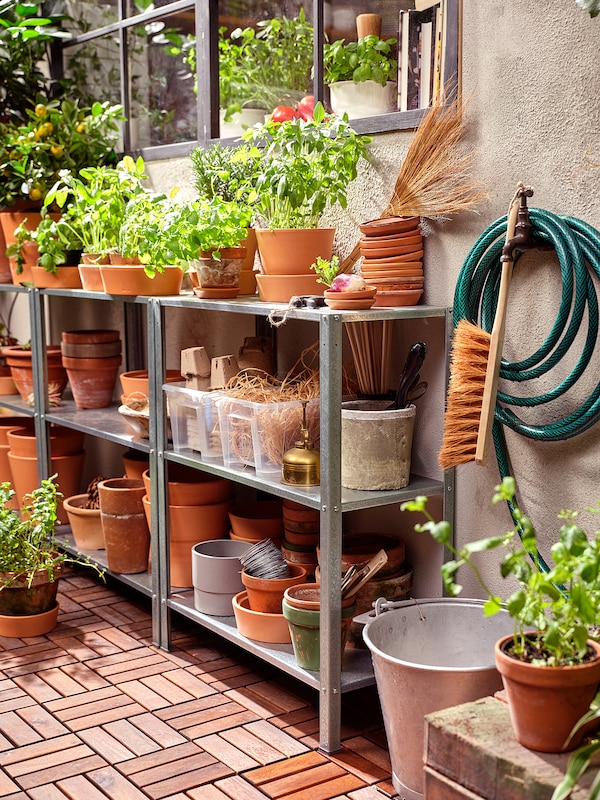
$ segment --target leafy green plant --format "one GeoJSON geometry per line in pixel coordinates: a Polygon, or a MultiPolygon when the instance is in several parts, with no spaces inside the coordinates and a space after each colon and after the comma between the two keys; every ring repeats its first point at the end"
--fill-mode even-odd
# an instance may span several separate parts
{"type": "MultiPolygon", "coordinates": [[[[448,549],[454,557],[442,566],[443,583],[449,596],[457,596],[463,589],[455,580],[460,567],[466,565],[472,570],[487,598],[484,605],[484,614],[490,616],[505,608],[516,623],[511,655],[524,661],[548,666],[577,664],[586,659],[588,638],[597,638],[597,628],[600,622],[600,530],[589,537],[576,521],[579,512],[564,510],[558,516],[562,521],[557,540],[550,549],[554,564],[546,571],[539,568],[536,533],[530,520],[520,510],[514,500],[516,488],[514,479],[508,476],[496,488],[492,503],[504,500],[511,504],[516,525],[508,534],[469,542],[459,549],[453,545],[451,528],[447,521],[435,522],[426,508],[427,497],[418,497],[401,505],[401,509],[423,513],[428,521],[414,527],[419,532],[428,531],[436,541],[448,549]],[[506,553],[499,566],[502,578],[513,577],[518,583],[518,588],[504,601],[488,588],[473,558],[474,554],[504,546],[506,553]]],[[[598,507],[585,510],[600,513],[600,500],[598,507]]]]}
{"type": "MultiPolygon", "coordinates": [[[[59,543],[56,538],[57,514],[57,504],[63,498],[56,485],[57,474],[41,481],[41,485],[23,497],[20,511],[7,507],[16,493],[9,482],[0,484],[0,572],[5,573],[0,579],[0,591],[25,575],[30,586],[37,570],[48,570],[49,578],[53,582],[57,570],[65,563],[79,564],[93,566],[87,558],[70,556],[59,550],[59,543]]],[[[94,567],[102,575],[103,571],[94,567]]]]}
{"type": "Polygon", "coordinates": [[[25,261],[24,246],[29,243],[36,244],[39,252],[37,263],[42,266],[50,273],[55,274],[59,266],[67,264],[70,252],[81,252],[82,248],[81,231],[67,222],[64,216],[58,219],[48,216],[43,216],[36,229],[30,230],[26,227],[27,217],[15,230],[15,242],[7,248],[7,256],[16,258],[16,274],[22,274],[25,261]]]}
{"type": "Polygon", "coordinates": [[[248,235],[247,229],[252,221],[252,211],[247,205],[233,201],[227,201],[217,196],[209,200],[195,200],[185,204],[185,210],[181,217],[181,233],[185,237],[186,249],[182,254],[188,261],[197,258],[200,253],[210,253],[215,260],[220,260],[220,250],[237,247],[248,235]]]}
{"type": "Polygon", "coordinates": [[[41,68],[41,64],[47,54],[47,48],[53,42],[71,37],[68,32],[61,29],[62,15],[56,14],[40,14],[43,4],[42,0],[29,0],[25,3],[18,0],[1,0],[0,5],[0,121],[4,123],[20,124],[26,123],[28,110],[33,111],[35,104],[48,102],[50,91],[50,80],[41,68]]]}
{"type": "Polygon", "coordinates": [[[394,56],[394,47],[397,39],[390,38],[383,40],[373,33],[356,41],[338,40],[332,43],[324,42],[324,80],[327,85],[340,81],[352,81],[357,84],[369,80],[384,86],[386,82],[396,80],[397,72],[397,62],[394,56]]]}
{"type": "MultiPolygon", "coordinates": [[[[572,752],[568,760],[564,778],[554,791],[551,800],[566,800],[570,797],[575,785],[588,769],[594,756],[600,752],[600,737],[596,732],[582,745],[572,752]]],[[[597,723],[600,718],[600,692],[591,704],[589,712],[583,716],[575,726],[567,743],[567,747],[572,737],[576,735],[581,729],[593,723],[597,723]]],[[[589,791],[588,800],[598,800],[600,796],[600,772],[598,770],[589,791]]]]}
{"type": "Polygon", "coordinates": [[[59,103],[53,100],[47,104],[38,103],[33,111],[28,111],[29,121],[25,124],[16,126],[8,125],[0,126],[0,169],[4,175],[0,187],[0,207],[10,207],[20,200],[29,205],[41,205],[49,189],[55,183],[57,174],[61,169],[68,169],[76,173],[85,166],[116,163],[117,159],[113,149],[118,137],[117,121],[123,119],[120,106],[112,106],[107,103],[96,103],[91,107],[80,107],[78,102],[66,99],[59,103]]]}
{"type": "Polygon", "coordinates": [[[311,265],[311,269],[314,270],[317,275],[317,282],[321,283],[328,287],[330,287],[340,268],[339,256],[335,255],[329,260],[318,256],[316,262],[311,265]]]}
{"type": "MultiPolygon", "coordinates": [[[[260,163],[259,159],[252,159],[240,158],[239,153],[243,148],[248,149],[248,145],[241,145],[237,147],[225,146],[215,142],[207,148],[196,148],[190,156],[191,160],[195,187],[201,199],[210,199],[218,197],[230,202],[244,201],[244,192],[239,190],[241,186],[252,187],[259,175],[260,163]]],[[[246,188],[246,196],[254,188],[246,188]]]]}
{"type": "Polygon", "coordinates": [[[357,134],[346,120],[326,113],[321,103],[316,104],[313,119],[305,120],[298,118],[279,123],[271,120],[244,133],[242,139],[253,146],[241,150],[232,157],[244,164],[258,164],[258,169],[251,168],[250,177],[239,186],[251,202],[256,201],[256,212],[270,228],[304,228],[317,227],[321,216],[328,204],[346,207],[348,186],[357,174],[359,159],[368,157],[367,144],[371,139],[357,134]]]}
{"type": "Polygon", "coordinates": [[[118,252],[126,257],[137,257],[144,266],[147,275],[151,277],[157,272],[163,272],[165,266],[180,264],[181,243],[165,233],[177,218],[179,210],[179,204],[175,202],[176,189],[170,194],[145,191],[133,195],[126,205],[118,239],[118,252]]]}

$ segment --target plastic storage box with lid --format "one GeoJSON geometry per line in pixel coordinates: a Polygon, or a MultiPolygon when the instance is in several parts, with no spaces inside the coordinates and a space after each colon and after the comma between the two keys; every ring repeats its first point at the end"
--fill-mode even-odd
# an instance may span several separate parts
{"type": "MultiPolygon", "coordinates": [[[[256,402],[225,396],[221,396],[217,403],[223,450],[223,459],[225,466],[234,469],[254,468],[257,476],[271,479],[281,474],[283,454],[301,438],[302,415],[302,404],[300,400],[280,402],[256,402]]],[[[318,449],[320,426],[320,402],[318,397],[309,401],[307,408],[307,425],[310,439],[318,449]]]]}
{"type": "Polygon", "coordinates": [[[169,383],[162,385],[166,398],[172,433],[174,452],[189,450],[200,452],[205,461],[223,462],[223,456],[219,419],[217,409],[217,400],[223,396],[221,392],[189,389],[184,383],[169,383]]]}

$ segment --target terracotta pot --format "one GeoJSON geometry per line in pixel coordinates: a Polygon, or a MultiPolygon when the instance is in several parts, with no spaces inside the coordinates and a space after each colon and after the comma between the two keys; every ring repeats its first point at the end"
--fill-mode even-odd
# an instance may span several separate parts
{"type": "Polygon", "coordinates": [[[409,289],[405,290],[395,290],[391,291],[383,290],[379,291],[375,299],[374,307],[389,307],[410,306],[417,305],[423,293],[423,289],[409,289]]]}
{"type": "Polygon", "coordinates": [[[281,547],[284,558],[289,565],[300,565],[306,569],[307,575],[307,579],[314,579],[316,568],[318,563],[316,547],[307,547],[293,544],[285,539],[281,547]]]}
{"type": "Polygon", "coordinates": [[[0,227],[0,283],[9,284],[13,282],[9,259],[6,255],[6,244],[1,225],[0,227]]]}
{"type": "Polygon", "coordinates": [[[62,566],[58,565],[54,570],[51,579],[48,571],[44,569],[37,570],[30,584],[27,574],[15,576],[10,572],[0,572],[0,582],[4,582],[12,578],[11,584],[2,588],[0,592],[0,614],[7,616],[36,615],[44,613],[55,607],[59,579],[62,573],[62,566]]]}
{"type": "Polygon", "coordinates": [[[31,266],[31,272],[34,285],[39,288],[52,288],[81,289],[82,283],[79,271],[77,266],[58,266],[56,273],[50,273],[44,267],[38,266],[31,266]]]}
{"type": "Polygon", "coordinates": [[[377,289],[375,285],[371,292],[366,293],[361,297],[353,299],[345,296],[351,294],[358,294],[360,293],[330,292],[324,292],[326,305],[333,310],[366,310],[374,306],[377,289]]]}
{"type": "MultiPolygon", "coordinates": [[[[15,416],[13,417],[0,417],[0,483],[8,482],[12,484],[12,474],[8,457],[8,452],[10,448],[7,437],[9,430],[25,426],[32,431],[34,425],[32,417],[23,417],[15,416]]],[[[18,498],[15,496],[8,506],[12,509],[19,509],[18,498]]]]}
{"type": "Polygon", "coordinates": [[[271,538],[283,538],[283,522],[281,501],[260,501],[237,504],[229,510],[232,532],[239,536],[248,537],[248,540],[271,538]]]}
{"type": "Polygon", "coordinates": [[[118,371],[122,361],[121,355],[109,357],[91,358],[71,358],[63,355],[62,361],[67,373],[76,407],[86,409],[106,408],[111,405],[118,371]]]}
{"type": "Polygon", "coordinates": [[[80,494],[67,498],[62,503],[67,516],[76,545],[80,550],[105,550],[105,545],[100,514],[100,509],[93,509],[84,507],[88,499],[88,494],[80,494]]]}
{"type": "MultiPolygon", "coordinates": [[[[495,652],[496,666],[501,675],[506,690],[512,724],[517,741],[525,747],[542,752],[555,753],[562,752],[566,741],[574,725],[588,710],[600,681],[600,644],[590,640],[588,644],[596,654],[595,660],[578,665],[562,667],[533,665],[511,657],[506,651],[514,639],[512,635],[501,639],[496,643],[495,652]]],[[[573,749],[579,745],[584,733],[574,738],[568,748],[573,749]]]]}
{"type": "MultiPolygon", "coordinates": [[[[18,346],[10,346],[2,348],[2,354],[6,359],[7,364],[10,368],[15,383],[22,399],[27,402],[28,398],[33,392],[32,350],[24,350],[18,346]]],[[[48,382],[52,385],[56,385],[61,395],[64,391],[68,382],[68,378],[62,363],[62,357],[59,346],[47,346],[47,355],[48,382]]]]}
{"type": "Polygon", "coordinates": [[[335,228],[314,228],[310,229],[256,229],[257,243],[263,270],[266,275],[314,275],[310,268],[319,256],[325,259],[331,259],[335,232],[335,228]]]}
{"type": "Polygon", "coordinates": [[[135,450],[131,450],[122,455],[122,460],[125,472],[125,477],[132,479],[141,480],[144,472],[148,469],[149,461],[148,454],[135,450]]]}
{"type": "MultiPolygon", "coordinates": [[[[39,210],[32,209],[26,210],[6,210],[0,211],[0,225],[2,229],[6,247],[17,242],[14,233],[16,228],[23,224],[29,230],[35,230],[41,220],[41,214],[39,210]]],[[[21,274],[17,276],[16,269],[16,258],[10,258],[9,262],[13,283],[17,284],[34,282],[31,272],[31,267],[36,265],[39,254],[38,246],[34,243],[30,242],[25,244],[23,251],[26,263],[21,274]]],[[[59,219],[59,214],[52,213],[48,215],[54,219],[59,219]]]]}
{"type": "MultiPolygon", "coordinates": [[[[136,370],[120,373],[119,378],[123,392],[125,396],[138,392],[146,396],[149,394],[148,370],[136,370]]],[[[166,370],[165,382],[182,382],[182,377],[180,370],[166,370]]]]}
{"type": "Polygon", "coordinates": [[[362,265],[361,269],[366,268],[370,266],[375,267],[393,268],[395,267],[402,268],[406,262],[412,263],[422,261],[424,253],[424,249],[415,249],[413,248],[405,253],[392,256],[374,257],[363,257],[362,265]]]}
{"type": "Polygon", "coordinates": [[[245,542],[238,542],[227,538],[196,543],[192,549],[192,577],[194,589],[194,605],[197,610],[209,615],[230,616],[233,612],[232,601],[234,596],[243,591],[241,576],[242,567],[240,559],[251,545],[245,542]]]}
{"type": "Polygon", "coordinates": [[[317,282],[316,275],[312,274],[290,275],[265,275],[257,274],[256,279],[260,300],[267,302],[281,302],[288,303],[292,296],[305,295],[322,295],[325,289],[324,285],[317,282]]]}
{"type": "MultiPolygon", "coordinates": [[[[289,586],[284,593],[284,599],[290,607],[314,611],[320,609],[320,585],[317,583],[299,583],[289,586]]],[[[344,609],[355,605],[355,597],[342,598],[342,608],[344,609]]]]}
{"type": "Polygon", "coordinates": [[[122,347],[120,339],[114,341],[93,343],[86,343],[78,344],[61,341],[61,352],[64,357],[75,359],[97,358],[95,359],[110,358],[116,356],[120,356],[122,347]]]}
{"type": "Polygon", "coordinates": [[[366,237],[360,238],[359,245],[362,253],[367,256],[372,257],[377,257],[379,251],[390,251],[381,253],[384,256],[390,256],[422,249],[423,245],[423,236],[419,234],[408,236],[366,237]]]}
{"type": "MultiPolygon", "coordinates": [[[[203,472],[177,464],[169,464],[168,494],[167,498],[169,503],[178,506],[212,504],[230,500],[233,494],[233,484],[229,479],[219,478],[208,473],[203,472]]],[[[142,475],[148,496],[150,496],[150,475],[149,470],[145,470],[142,475]]]]}
{"type": "Polygon", "coordinates": [[[104,285],[103,283],[99,264],[87,264],[83,263],[78,265],[78,269],[83,289],[92,292],[104,292],[104,285]]]}
{"type": "Polygon", "coordinates": [[[251,270],[246,270],[242,269],[238,283],[238,295],[252,295],[256,294],[257,284],[255,271],[251,270]]]}
{"type": "Polygon", "coordinates": [[[112,266],[140,266],[141,262],[137,256],[132,256],[126,257],[119,253],[108,253],[108,264],[112,266]]]}
{"type": "Polygon", "coordinates": [[[0,636],[10,638],[19,638],[23,639],[40,636],[50,632],[56,627],[58,617],[59,607],[57,602],[54,607],[48,611],[40,614],[29,615],[9,616],[0,615],[0,636]]]}
{"type": "Polygon", "coordinates": [[[414,217],[387,217],[371,220],[360,225],[359,228],[362,233],[367,236],[378,236],[404,232],[418,228],[420,223],[420,217],[412,216],[414,217]]]}
{"type": "Polygon", "coordinates": [[[105,543],[108,569],[114,573],[135,574],[147,571],[150,546],[150,533],[142,500],[145,493],[143,481],[126,478],[115,478],[102,481],[98,484],[102,525],[105,543]]]}
{"type": "MultiPolygon", "coordinates": [[[[83,450],[85,436],[83,432],[57,425],[52,425],[48,430],[50,441],[50,450],[52,457],[57,457],[79,453],[83,450]]],[[[37,458],[36,439],[35,431],[31,428],[10,428],[6,433],[10,452],[15,455],[30,458],[37,458]]]]}
{"type": "Polygon", "coordinates": [[[61,341],[67,344],[76,345],[101,344],[120,342],[120,331],[111,329],[87,329],[81,330],[62,331],[61,336],[61,341]]]}
{"type": "Polygon", "coordinates": [[[269,613],[282,613],[281,609],[284,592],[287,588],[304,582],[306,578],[306,570],[297,564],[289,567],[291,574],[289,578],[270,579],[254,577],[243,570],[241,576],[242,581],[247,591],[249,605],[251,610],[269,613]]]}
{"type": "Polygon", "coordinates": [[[386,576],[395,574],[401,569],[405,559],[405,545],[403,540],[391,534],[363,532],[351,533],[343,533],[342,546],[342,572],[344,573],[352,566],[358,566],[367,562],[381,550],[385,551],[388,558],[387,562],[377,571],[377,578],[380,579],[386,576]]]}
{"type": "Polygon", "coordinates": [[[257,240],[255,228],[248,228],[247,231],[248,234],[246,238],[240,242],[240,247],[244,248],[246,252],[242,265],[242,272],[247,272],[252,273],[254,267],[257,248],[257,240]]]}
{"type": "Polygon", "coordinates": [[[285,540],[288,544],[297,545],[308,548],[316,548],[319,543],[319,537],[318,526],[316,532],[304,530],[300,531],[294,531],[289,528],[287,522],[284,527],[284,532],[285,540]]]}
{"type": "Polygon", "coordinates": [[[241,592],[233,597],[232,603],[237,627],[240,634],[251,640],[267,643],[286,644],[291,641],[289,627],[283,614],[256,611],[250,608],[247,592],[241,592]]]}
{"type": "Polygon", "coordinates": [[[18,391],[9,367],[0,367],[0,395],[14,395],[18,394],[18,391]]]}
{"type": "MultiPolygon", "coordinates": [[[[260,535],[258,532],[253,535],[249,534],[241,535],[236,534],[234,531],[230,531],[229,535],[232,540],[240,542],[244,542],[250,544],[255,544],[264,540],[265,537],[260,535]]],[[[278,538],[269,537],[275,546],[281,547],[283,541],[283,537],[276,537],[278,538]]]]}
{"type": "MultiPolygon", "coordinates": [[[[85,457],[85,450],[81,452],[62,456],[51,456],[50,474],[58,473],[57,483],[60,491],[66,498],[81,492],[81,482],[85,457]]],[[[38,465],[37,458],[29,458],[15,455],[8,450],[8,456],[12,477],[12,483],[17,495],[19,505],[21,505],[23,496],[30,493],[39,486],[38,465]]],[[[62,501],[57,504],[57,516],[61,524],[67,520],[62,501]]]]}
{"type": "Polygon", "coordinates": [[[166,266],[163,272],[156,272],[153,278],[148,277],[142,266],[112,266],[100,265],[100,271],[105,292],[117,296],[159,296],[178,295],[181,289],[184,273],[178,266],[166,266]]]}

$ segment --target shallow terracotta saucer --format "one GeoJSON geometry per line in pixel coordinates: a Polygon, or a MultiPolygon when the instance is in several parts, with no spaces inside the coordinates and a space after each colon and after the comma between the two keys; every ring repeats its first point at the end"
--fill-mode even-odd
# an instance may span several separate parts
{"type": "Polygon", "coordinates": [[[360,225],[359,226],[360,231],[367,236],[372,235],[393,234],[391,233],[403,232],[417,228],[420,223],[420,217],[387,217],[371,220],[360,225]]]}
{"type": "Polygon", "coordinates": [[[416,305],[419,301],[423,293],[423,289],[416,289],[412,290],[407,290],[379,291],[376,297],[375,304],[376,307],[385,307],[408,306],[416,305]]]}

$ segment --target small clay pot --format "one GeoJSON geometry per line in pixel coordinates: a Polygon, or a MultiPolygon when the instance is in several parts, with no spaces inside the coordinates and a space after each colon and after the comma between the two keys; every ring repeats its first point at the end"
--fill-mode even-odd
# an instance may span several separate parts
{"type": "Polygon", "coordinates": [[[232,599],[233,609],[239,633],[251,640],[268,643],[285,644],[291,642],[289,626],[283,614],[255,611],[250,608],[247,592],[241,592],[232,599]]]}
{"type": "MultiPolygon", "coordinates": [[[[85,436],[83,432],[61,426],[54,425],[49,428],[50,450],[52,457],[57,457],[78,453],[83,449],[85,436]]],[[[25,428],[15,428],[7,430],[6,435],[10,452],[14,455],[29,458],[37,458],[37,440],[33,429],[25,428]]]]}
{"type": "Polygon", "coordinates": [[[283,535],[283,527],[282,506],[280,501],[255,501],[236,505],[230,509],[229,516],[232,530],[237,536],[247,538],[247,540],[258,541],[262,539],[281,539],[283,535]]]}
{"type": "Polygon", "coordinates": [[[242,581],[246,589],[251,610],[269,613],[281,613],[282,602],[285,590],[289,587],[302,583],[306,580],[306,570],[298,565],[290,565],[289,569],[292,575],[288,578],[260,578],[249,575],[244,569],[241,575],[242,581]]]}
{"type": "Polygon", "coordinates": [[[78,357],[74,358],[63,355],[62,361],[68,376],[76,406],[83,409],[90,409],[105,408],[111,406],[116,379],[122,359],[121,355],[116,355],[109,357],[78,357]]]}
{"type": "Polygon", "coordinates": [[[95,509],[84,507],[88,499],[88,494],[81,494],[64,499],[63,504],[71,529],[77,547],[82,550],[105,550],[105,544],[99,508],[95,509]]]}
{"type": "Polygon", "coordinates": [[[142,480],[143,473],[148,469],[149,462],[149,458],[148,454],[141,451],[134,450],[130,450],[122,455],[122,460],[125,473],[125,477],[138,480],[142,480]]]}
{"type": "MultiPolygon", "coordinates": [[[[231,499],[233,492],[233,483],[228,479],[222,478],[177,464],[169,464],[168,473],[168,503],[177,506],[188,506],[220,503],[231,499]]],[[[150,470],[145,470],[142,475],[148,496],[150,496],[150,470]]]]}
{"type": "Polygon", "coordinates": [[[143,481],[126,478],[112,478],[98,483],[102,524],[105,542],[108,569],[114,573],[133,574],[147,572],[150,543],[150,533],[142,501],[145,491],[143,481]]]}
{"type": "MultiPolygon", "coordinates": [[[[119,376],[124,396],[128,396],[137,392],[142,394],[147,397],[149,393],[149,381],[148,370],[136,370],[124,372],[119,376]]],[[[182,378],[180,370],[166,370],[165,382],[180,382],[182,378]]]]}

